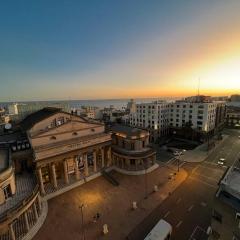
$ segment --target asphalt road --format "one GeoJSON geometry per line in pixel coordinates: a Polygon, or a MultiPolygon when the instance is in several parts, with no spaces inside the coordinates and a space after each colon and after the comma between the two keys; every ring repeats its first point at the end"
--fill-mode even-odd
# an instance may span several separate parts
{"type": "MultiPolygon", "coordinates": [[[[238,131],[225,130],[229,136],[225,141],[214,149],[203,163],[185,163],[182,167],[189,172],[189,176],[186,181],[161,204],[130,233],[128,237],[129,240],[140,240],[144,238],[159,220],[163,218],[173,226],[172,240],[186,240],[191,239],[202,240],[207,239],[205,232],[210,224],[211,220],[211,215],[213,204],[213,198],[218,188],[218,184],[227,169],[227,166],[231,166],[240,150],[240,140],[238,137],[240,134],[238,131]],[[225,166],[221,166],[217,164],[218,160],[222,157],[226,159],[225,166]]],[[[177,162],[173,162],[170,164],[176,164],[167,167],[177,167],[177,162]]]]}

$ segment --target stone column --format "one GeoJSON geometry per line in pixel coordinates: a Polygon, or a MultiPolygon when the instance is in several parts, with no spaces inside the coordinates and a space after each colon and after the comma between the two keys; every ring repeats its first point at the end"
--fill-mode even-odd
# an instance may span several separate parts
{"type": "Polygon", "coordinates": [[[25,211],[24,214],[24,218],[26,230],[28,232],[30,228],[29,226],[28,215],[27,216],[27,211],[25,211]]]}
{"type": "Polygon", "coordinates": [[[42,205],[41,204],[41,198],[39,194],[37,198],[37,199],[40,212],[41,212],[42,205]]]}
{"type": "Polygon", "coordinates": [[[57,183],[56,172],[55,165],[56,164],[52,163],[51,168],[52,172],[52,176],[53,184],[54,188],[57,188],[57,183]]]}
{"type": "Polygon", "coordinates": [[[89,174],[88,164],[87,157],[87,153],[86,153],[82,156],[84,156],[84,170],[85,176],[86,178],[89,174]]]}
{"type": "Polygon", "coordinates": [[[38,218],[38,214],[36,204],[34,201],[33,205],[33,209],[35,220],[39,219],[38,218]]]}
{"type": "Polygon", "coordinates": [[[79,166],[78,165],[78,161],[76,156],[75,161],[75,170],[76,180],[79,180],[80,178],[80,173],[78,168],[79,166]]]}
{"type": "Polygon", "coordinates": [[[40,166],[37,170],[38,176],[40,187],[41,194],[45,195],[43,194],[45,194],[44,183],[43,184],[42,173],[41,168],[40,166]]]}
{"type": "Polygon", "coordinates": [[[104,152],[104,148],[101,148],[101,159],[102,163],[101,161],[102,168],[104,168],[104,163],[105,159],[104,152]]]}
{"type": "Polygon", "coordinates": [[[152,164],[154,165],[156,161],[156,154],[154,154],[153,157],[152,164]]]}
{"type": "Polygon", "coordinates": [[[115,165],[116,165],[115,155],[112,155],[112,164],[115,165]]]}
{"type": "Polygon", "coordinates": [[[11,224],[13,223],[9,224],[9,228],[10,238],[11,240],[15,240],[16,239],[14,229],[13,228],[13,224],[11,224]]]}
{"type": "Polygon", "coordinates": [[[109,147],[107,155],[108,155],[108,159],[107,164],[108,168],[112,163],[112,159],[111,152],[111,147],[109,147]]]}
{"type": "Polygon", "coordinates": [[[97,172],[97,152],[95,151],[93,151],[93,164],[94,172],[97,172]]]}
{"type": "Polygon", "coordinates": [[[64,172],[64,180],[67,185],[69,183],[69,179],[67,166],[67,162],[66,158],[63,162],[64,172]]]}

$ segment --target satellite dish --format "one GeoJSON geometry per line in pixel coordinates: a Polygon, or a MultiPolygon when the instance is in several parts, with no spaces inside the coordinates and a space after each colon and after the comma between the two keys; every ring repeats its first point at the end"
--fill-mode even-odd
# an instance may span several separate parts
{"type": "Polygon", "coordinates": [[[6,123],[8,124],[5,124],[5,129],[8,130],[12,128],[12,125],[10,123],[6,123]]]}

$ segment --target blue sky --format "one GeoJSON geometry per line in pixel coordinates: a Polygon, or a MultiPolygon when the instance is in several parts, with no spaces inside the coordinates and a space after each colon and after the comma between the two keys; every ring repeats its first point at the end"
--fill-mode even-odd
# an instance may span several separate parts
{"type": "MultiPolygon", "coordinates": [[[[230,34],[236,34],[236,26],[240,23],[237,10],[240,5],[240,1],[207,0],[199,1],[195,0],[149,1],[137,0],[119,1],[113,0],[89,1],[60,1],[21,1],[9,1],[1,2],[0,11],[0,101],[46,99],[70,99],[109,98],[159,96],[165,95],[165,88],[169,88],[169,83],[175,86],[185,77],[190,79],[197,78],[198,73],[182,72],[189,67],[189,58],[200,59],[208,61],[207,53],[213,51],[214,60],[217,50],[211,44],[214,36],[228,35],[224,32],[231,28],[230,34]]],[[[173,95],[178,94],[175,88],[173,95]]],[[[227,45],[224,41],[221,46],[227,45]]]]}

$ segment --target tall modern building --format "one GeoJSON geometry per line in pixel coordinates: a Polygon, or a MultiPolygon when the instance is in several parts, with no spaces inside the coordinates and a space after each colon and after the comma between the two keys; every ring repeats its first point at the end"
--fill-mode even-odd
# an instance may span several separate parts
{"type": "Polygon", "coordinates": [[[135,126],[147,129],[150,131],[150,141],[155,141],[160,137],[168,135],[169,131],[169,116],[170,104],[165,101],[155,101],[151,103],[145,103],[137,104],[136,107],[136,112],[131,114],[130,115],[130,124],[131,126],[135,126]]]}
{"type": "Polygon", "coordinates": [[[185,134],[183,130],[187,128],[191,129],[196,133],[198,133],[198,137],[205,135],[213,134],[216,129],[223,126],[226,111],[225,102],[217,102],[213,101],[208,97],[204,98],[203,96],[200,97],[191,97],[171,103],[164,101],[155,101],[151,103],[142,103],[136,105],[136,113],[130,114],[130,125],[147,129],[150,131],[150,140],[155,141],[160,138],[167,135],[171,132],[177,135],[185,134]]]}

